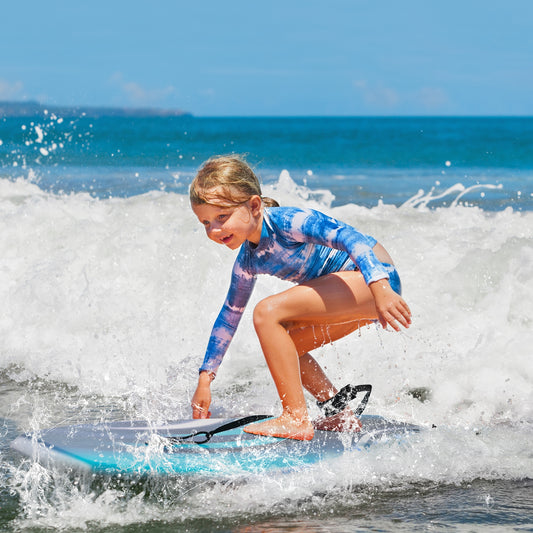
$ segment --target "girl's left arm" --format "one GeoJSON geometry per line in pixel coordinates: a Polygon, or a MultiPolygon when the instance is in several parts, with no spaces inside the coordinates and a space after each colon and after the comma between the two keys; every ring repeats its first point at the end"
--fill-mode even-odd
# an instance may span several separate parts
{"type": "Polygon", "coordinates": [[[388,274],[382,263],[378,260],[373,251],[373,247],[377,241],[371,237],[361,233],[351,226],[320,212],[311,210],[307,211],[294,210],[292,228],[302,240],[313,242],[346,251],[357,265],[374,297],[377,312],[380,323],[385,329],[388,324],[397,331],[399,331],[399,324],[407,328],[411,322],[411,312],[407,304],[399,294],[392,290],[388,280],[388,274]]]}
{"type": "Polygon", "coordinates": [[[352,260],[358,267],[368,285],[381,279],[388,279],[389,275],[385,268],[375,255],[373,249],[377,241],[373,238],[360,232],[350,225],[318,211],[297,209],[295,208],[288,213],[291,218],[288,224],[292,237],[303,242],[310,242],[344,251],[349,255],[352,260]]]}

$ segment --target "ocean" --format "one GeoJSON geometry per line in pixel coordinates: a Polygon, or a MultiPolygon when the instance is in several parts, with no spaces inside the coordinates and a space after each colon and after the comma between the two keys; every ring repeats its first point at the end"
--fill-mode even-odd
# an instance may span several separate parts
{"type": "MultiPolygon", "coordinates": [[[[197,532],[395,532],[432,531],[482,532],[533,531],[533,118],[244,118],[59,116],[51,112],[36,117],[0,117],[0,510],[0,531],[197,532]],[[402,278],[403,294],[413,313],[413,327],[397,334],[373,325],[314,353],[336,385],[371,382],[375,388],[366,412],[421,425],[425,430],[407,442],[371,448],[300,470],[213,479],[150,476],[136,479],[107,479],[49,470],[12,452],[8,445],[20,433],[59,425],[143,418],[153,421],[190,417],[190,403],[211,326],[225,297],[235,253],[209,241],[188,206],[187,188],[199,165],[210,156],[229,153],[244,154],[262,179],[265,194],[285,205],[310,206],[328,213],[377,238],[392,255],[402,278]]],[[[213,417],[280,412],[277,395],[253,331],[250,311],[258,300],[287,286],[285,281],[261,278],[213,387],[213,417]]],[[[317,416],[319,410],[309,396],[310,413],[317,416]]]]}

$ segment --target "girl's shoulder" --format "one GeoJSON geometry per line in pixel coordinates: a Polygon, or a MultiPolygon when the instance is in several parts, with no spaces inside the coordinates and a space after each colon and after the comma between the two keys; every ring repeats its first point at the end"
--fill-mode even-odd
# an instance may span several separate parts
{"type": "Polygon", "coordinates": [[[273,225],[285,231],[300,230],[309,224],[313,225],[321,221],[329,218],[324,213],[310,208],[290,207],[274,207],[265,209],[266,217],[273,225]]]}
{"type": "Polygon", "coordinates": [[[281,207],[274,207],[264,208],[268,219],[276,223],[284,225],[290,224],[296,221],[302,221],[315,214],[319,213],[309,208],[302,208],[296,207],[285,206],[281,207]]]}
{"type": "Polygon", "coordinates": [[[267,216],[265,217],[267,224],[272,232],[288,242],[302,242],[307,241],[309,237],[321,236],[327,227],[331,225],[328,221],[328,217],[324,214],[318,211],[309,208],[289,207],[278,207],[276,208],[269,208],[267,216]]]}

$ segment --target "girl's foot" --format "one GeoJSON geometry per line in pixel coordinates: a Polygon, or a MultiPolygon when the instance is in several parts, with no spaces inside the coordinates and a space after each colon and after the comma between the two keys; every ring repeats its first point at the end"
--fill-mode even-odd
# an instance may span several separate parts
{"type": "Polygon", "coordinates": [[[351,409],[347,406],[344,410],[337,414],[329,417],[319,418],[313,421],[314,428],[318,430],[333,431],[354,433],[360,431],[362,426],[360,420],[356,417],[351,409]]]}
{"type": "Polygon", "coordinates": [[[302,419],[293,417],[287,414],[283,414],[279,417],[270,419],[260,422],[251,424],[243,428],[245,432],[257,435],[300,440],[311,440],[314,435],[314,429],[312,424],[308,418],[302,419]]]}

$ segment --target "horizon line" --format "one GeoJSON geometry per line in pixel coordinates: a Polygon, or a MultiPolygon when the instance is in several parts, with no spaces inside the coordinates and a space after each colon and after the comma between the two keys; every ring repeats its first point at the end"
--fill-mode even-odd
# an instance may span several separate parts
{"type": "MultiPolygon", "coordinates": [[[[0,118],[3,114],[1,108],[5,106],[15,108],[34,108],[35,113],[39,114],[47,112],[71,112],[75,111],[83,113],[85,110],[99,112],[100,116],[106,116],[104,112],[111,112],[111,116],[131,113],[144,115],[148,118],[155,117],[185,118],[242,119],[293,119],[344,118],[391,118],[395,119],[410,118],[424,119],[429,118],[533,118],[533,114],[518,114],[508,113],[502,114],[480,113],[465,114],[461,113],[439,114],[429,113],[425,114],[411,113],[383,114],[385,113],[337,114],[238,114],[195,114],[182,108],[145,105],[117,105],[105,104],[101,105],[91,104],[50,104],[42,103],[36,100],[0,100],[0,118]]],[[[30,116],[31,109],[27,109],[25,113],[20,115],[11,113],[4,115],[12,118],[30,116]]]]}

